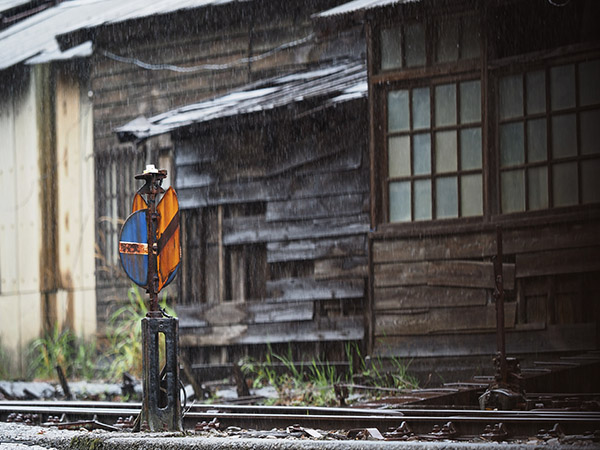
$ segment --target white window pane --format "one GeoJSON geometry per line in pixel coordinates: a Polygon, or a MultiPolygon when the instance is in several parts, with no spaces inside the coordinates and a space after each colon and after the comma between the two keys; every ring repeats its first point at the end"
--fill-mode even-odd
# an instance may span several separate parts
{"type": "Polygon", "coordinates": [[[412,91],[413,98],[412,99],[413,123],[413,129],[421,129],[430,127],[430,88],[419,88],[412,91]]]}
{"type": "Polygon", "coordinates": [[[523,116],[523,92],[522,77],[520,74],[501,78],[499,85],[499,114],[501,119],[505,119],[515,117],[519,117],[523,116]]]}
{"type": "Polygon", "coordinates": [[[419,175],[431,173],[431,138],[429,133],[424,134],[418,134],[413,136],[413,175],[419,175]]]}
{"type": "Polygon", "coordinates": [[[438,29],[439,33],[437,45],[437,62],[444,62],[457,61],[459,52],[459,18],[448,18],[439,22],[438,29]]]}
{"type": "Polygon", "coordinates": [[[396,91],[392,91],[388,93],[388,132],[403,131],[407,131],[409,128],[409,95],[407,90],[400,90],[396,91]]]}
{"type": "Polygon", "coordinates": [[[528,171],[528,208],[531,210],[535,210],[548,208],[548,191],[547,166],[531,168],[528,171]]]}
{"type": "Polygon", "coordinates": [[[384,70],[402,67],[402,55],[401,51],[402,47],[401,42],[401,31],[399,26],[394,28],[381,30],[381,69],[384,70]]]}
{"type": "Polygon", "coordinates": [[[524,163],[524,147],[523,122],[516,122],[518,123],[513,123],[501,125],[500,130],[500,146],[501,166],[505,167],[524,163]]]}
{"type": "Polygon", "coordinates": [[[481,87],[479,79],[474,81],[460,83],[460,119],[461,123],[481,122],[481,87]]]}
{"type": "Polygon", "coordinates": [[[550,72],[551,104],[553,110],[557,110],[561,109],[570,108],[575,106],[575,76],[574,65],[553,67],[550,72]]]}
{"type": "MultiPolygon", "coordinates": [[[[580,116],[581,138],[581,154],[589,154],[600,153],[600,110],[594,110],[582,112],[580,116]]],[[[600,85],[600,78],[597,83],[600,85]]]]}
{"type": "Polygon", "coordinates": [[[405,222],[411,220],[411,193],[410,182],[394,182],[389,185],[390,220],[390,222],[405,222]]]}
{"type": "Polygon", "coordinates": [[[579,64],[579,88],[580,104],[584,106],[596,104],[600,104],[600,60],[594,60],[579,64]]]}
{"type": "Polygon", "coordinates": [[[410,158],[410,138],[407,136],[398,136],[389,138],[388,143],[388,165],[389,177],[396,177],[409,176],[411,167],[410,158]]]}
{"type": "Polygon", "coordinates": [[[466,175],[461,178],[461,208],[463,217],[478,216],[483,214],[483,200],[482,176],[478,173],[473,175],[466,175]]]}
{"type": "Polygon", "coordinates": [[[577,163],[572,163],[558,164],[553,166],[553,201],[555,207],[575,205],[578,203],[578,184],[577,163]]]}
{"type": "Polygon", "coordinates": [[[542,113],[546,111],[546,98],[545,75],[544,71],[528,72],[526,76],[527,88],[527,113],[530,114],[542,113]]]}
{"type": "Polygon", "coordinates": [[[425,40],[425,30],[423,24],[412,24],[405,26],[405,43],[406,63],[407,67],[424,66],[426,61],[425,40]]]}
{"type": "Polygon", "coordinates": [[[446,131],[436,133],[436,152],[435,150],[436,160],[435,167],[437,173],[442,173],[456,171],[457,169],[457,147],[456,130],[446,131]]]}
{"type": "Polygon", "coordinates": [[[436,86],[435,91],[435,114],[436,118],[435,122],[437,126],[453,125],[457,123],[456,112],[456,86],[453,84],[444,85],[436,86]]]}
{"type": "Polygon", "coordinates": [[[445,218],[458,217],[458,207],[457,184],[457,178],[455,177],[436,178],[436,218],[445,218]]]}
{"type": "Polygon", "coordinates": [[[521,170],[501,172],[501,178],[502,212],[505,213],[519,212],[525,210],[525,194],[524,171],[521,170]]]}
{"type": "Polygon", "coordinates": [[[596,159],[592,160],[588,160],[582,161],[582,203],[595,203],[600,202],[600,160],[596,159]]]}
{"type": "Polygon", "coordinates": [[[533,120],[527,122],[528,159],[528,162],[534,162],[547,160],[547,140],[546,119],[545,118],[533,120]]]}
{"type": "Polygon", "coordinates": [[[482,167],[482,143],[481,130],[480,126],[475,128],[470,128],[461,130],[461,169],[463,170],[478,169],[482,167]]]}
{"type": "Polygon", "coordinates": [[[552,154],[553,158],[557,158],[573,156],[577,154],[577,145],[576,118],[575,114],[568,114],[566,115],[560,115],[552,117],[552,154]]]}
{"type": "Polygon", "coordinates": [[[460,45],[461,55],[461,59],[469,59],[478,57],[480,54],[480,43],[481,37],[479,20],[474,16],[467,16],[463,18],[463,24],[462,35],[460,45]]]}
{"type": "Polygon", "coordinates": [[[431,194],[431,180],[417,180],[414,184],[415,199],[414,200],[414,220],[430,220],[432,217],[431,205],[432,201],[431,194]]]}

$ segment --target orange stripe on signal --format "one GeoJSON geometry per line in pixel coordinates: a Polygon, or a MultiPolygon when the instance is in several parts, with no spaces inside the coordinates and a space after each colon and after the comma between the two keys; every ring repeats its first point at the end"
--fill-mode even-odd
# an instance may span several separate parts
{"type": "Polygon", "coordinates": [[[148,255],[148,244],[146,243],[124,242],[120,241],[119,244],[119,252],[125,254],[135,254],[148,255]]]}

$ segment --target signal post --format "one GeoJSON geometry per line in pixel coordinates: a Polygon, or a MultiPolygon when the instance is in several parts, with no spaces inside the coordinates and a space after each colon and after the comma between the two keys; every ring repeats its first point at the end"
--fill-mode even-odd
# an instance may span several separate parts
{"type": "Polygon", "coordinates": [[[129,277],[137,284],[146,289],[149,296],[148,314],[142,320],[143,386],[143,401],[137,429],[153,431],[182,431],[178,353],[178,319],[168,315],[158,306],[158,293],[173,280],[178,270],[181,259],[179,208],[175,190],[171,187],[165,191],[160,185],[167,175],[167,170],[158,170],[152,165],[148,165],[142,173],[134,177],[146,182],[134,196],[132,212],[122,227],[119,243],[119,250],[122,266],[129,277]],[[160,334],[164,335],[165,349],[165,364],[161,369],[159,360],[160,344],[160,334]]]}

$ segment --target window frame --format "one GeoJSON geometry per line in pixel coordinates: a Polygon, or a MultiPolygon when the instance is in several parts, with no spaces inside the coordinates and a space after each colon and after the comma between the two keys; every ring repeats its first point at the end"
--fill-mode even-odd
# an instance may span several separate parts
{"type": "MultiPolygon", "coordinates": [[[[369,23],[367,32],[369,47],[370,71],[369,75],[371,112],[371,151],[373,155],[372,214],[372,224],[379,229],[390,227],[394,228],[419,227],[450,221],[462,223],[480,222],[482,217],[488,216],[487,191],[486,153],[485,148],[487,126],[484,120],[486,83],[484,79],[484,32],[481,26],[481,18],[476,11],[466,8],[451,13],[453,18],[457,18],[461,24],[458,34],[460,40],[462,25],[469,15],[479,26],[479,55],[473,58],[461,59],[460,49],[457,61],[437,62],[437,35],[436,23],[446,16],[442,14],[419,15],[408,15],[394,22],[386,18],[369,23]],[[435,159],[431,160],[431,172],[426,178],[431,179],[431,219],[414,220],[414,196],[411,192],[411,220],[403,222],[390,222],[390,216],[388,162],[387,98],[388,92],[399,89],[412,89],[425,86],[434,89],[436,85],[454,83],[459,91],[460,81],[479,80],[481,84],[481,117],[479,123],[459,124],[460,103],[457,97],[457,123],[449,128],[457,131],[457,171],[437,175],[434,170],[435,159]],[[434,181],[441,176],[454,176],[458,178],[472,171],[463,171],[460,167],[459,130],[480,126],[482,139],[482,167],[473,171],[481,174],[482,192],[482,215],[464,217],[460,217],[461,199],[457,199],[458,217],[434,219],[436,211],[434,181]],[[425,42],[426,62],[424,66],[412,67],[401,67],[383,70],[381,66],[381,40],[382,30],[421,21],[425,27],[425,42]]],[[[435,133],[438,128],[432,121],[428,130],[431,137],[431,155],[435,150],[434,144],[435,133]]],[[[430,119],[435,120],[432,111],[435,106],[430,100],[430,119]]],[[[457,180],[457,197],[461,197],[460,182],[457,180]]],[[[417,134],[411,129],[407,134],[411,136],[417,134]]],[[[411,187],[415,178],[411,175],[411,187]]],[[[430,99],[434,96],[430,90],[430,99]]]]}
{"type": "Polygon", "coordinates": [[[511,58],[496,65],[489,70],[489,78],[494,87],[493,113],[489,118],[490,126],[494,131],[493,144],[493,154],[497,167],[493,176],[497,185],[496,206],[496,214],[501,217],[537,214],[552,214],[557,210],[566,212],[579,210],[595,203],[583,203],[582,168],[582,161],[600,160],[600,153],[582,154],[581,141],[581,114],[587,111],[600,110],[600,104],[580,106],[579,64],[600,59],[600,51],[583,51],[565,55],[543,54],[529,60],[525,59],[516,62],[511,58]],[[559,164],[576,163],[578,184],[577,189],[577,202],[571,205],[555,206],[553,168],[559,164]],[[574,65],[574,97],[575,105],[567,108],[559,109],[552,109],[551,80],[551,72],[553,68],[574,65]],[[575,115],[576,153],[565,157],[553,157],[552,151],[553,139],[553,117],[565,115],[575,115]],[[501,125],[516,123],[523,124],[523,163],[503,167],[501,163],[502,159],[500,139],[501,125]],[[520,76],[523,100],[523,111],[521,115],[508,118],[500,118],[500,86],[502,77],[520,76]],[[523,171],[524,210],[503,212],[502,197],[502,172],[523,171]],[[527,126],[529,121],[544,119],[546,126],[546,159],[539,161],[528,161],[528,135],[527,126]],[[545,111],[529,114],[527,110],[527,74],[541,71],[544,73],[545,111]],[[546,167],[546,184],[547,206],[536,209],[530,209],[529,189],[530,177],[527,170],[539,167],[546,167]]]}
{"type": "MultiPolygon", "coordinates": [[[[484,215],[486,205],[483,189],[485,182],[485,177],[483,137],[483,107],[479,120],[473,122],[461,123],[460,116],[460,87],[462,83],[477,81],[482,87],[480,72],[466,72],[456,76],[437,77],[387,84],[382,90],[382,106],[384,119],[382,129],[382,143],[380,147],[382,171],[381,173],[383,200],[384,207],[382,213],[386,223],[392,225],[415,223],[419,224],[442,220],[477,219],[484,215]],[[412,171],[409,175],[398,177],[389,176],[389,139],[395,137],[408,136],[411,141],[410,147],[412,151],[412,137],[421,134],[428,134],[430,138],[430,173],[415,175],[412,171]],[[429,128],[413,129],[413,94],[409,95],[408,105],[409,111],[409,129],[405,131],[389,131],[388,126],[388,93],[400,90],[406,90],[411,93],[416,89],[425,88],[429,89],[429,112],[430,124],[429,128]],[[457,217],[436,218],[436,180],[448,177],[455,177],[457,181],[457,217]],[[482,175],[482,215],[466,216],[461,215],[462,210],[461,187],[461,177],[470,175],[482,175]],[[410,220],[394,222],[390,221],[390,215],[389,187],[392,182],[407,181],[411,184],[410,215],[410,220]],[[436,162],[436,145],[435,140],[436,132],[456,131],[456,170],[445,172],[437,172],[435,168],[436,162]],[[479,128],[482,136],[481,148],[482,156],[481,167],[473,169],[462,169],[461,164],[461,130],[479,128]],[[436,86],[454,85],[456,96],[455,112],[456,116],[456,123],[448,125],[435,125],[435,92],[436,86]],[[431,218],[415,220],[415,197],[413,193],[414,182],[420,180],[431,180],[431,218]]],[[[482,107],[483,91],[479,101],[482,107]]]]}
{"type": "MultiPolygon", "coordinates": [[[[446,63],[429,64],[436,56],[431,39],[426,42],[428,65],[424,67],[389,70],[385,71],[380,70],[379,41],[382,27],[393,26],[388,16],[380,15],[367,22],[367,33],[369,68],[370,127],[371,179],[371,226],[376,232],[386,236],[419,234],[447,230],[450,225],[456,231],[466,231],[486,228],[492,223],[544,223],[551,217],[555,220],[580,220],[589,216],[590,212],[600,213],[600,205],[592,199],[585,203],[582,194],[583,173],[580,161],[595,157],[596,152],[582,158],[580,120],[577,116],[576,137],[578,141],[577,149],[578,205],[551,207],[552,203],[546,208],[506,213],[502,213],[499,151],[498,96],[495,76],[500,73],[535,71],[536,67],[561,65],[571,63],[577,64],[600,57],[600,48],[596,42],[585,42],[565,45],[498,58],[494,57],[497,43],[489,38],[489,30],[482,26],[487,16],[485,9],[475,13],[481,26],[479,58],[446,63]],[[443,84],[442,79],[453,82],[469,73],[480,74],[482,102],[482,180],[483,216],[398,222],[389,222],[389,193],[387,187],[388,160],[387,149],[387,92],[396,89],[410,88],[437,80],[435,84],[443,84]]],[[[392,20],[410,20],[420,13],[415,9],[392,20]]],[[[545,116],[550,120],[553,115],[570,112],[564,109],[553,113],[548,104],[545,116]]],[[[574,113],[578,115],[585,109],[579,106],[579,85],[575,93],[577,104],[574,113]]],[[[590,174],[595,168],[596,164],[588,166],[586,183],[590,183],[590,174]]],[[[551,174],[548,174],[548,194],[552,196],[551,174]]],[[[552,160],[542,162],[551,172],[552,160]]],[[[551,152],[551,139],[547,138],[547,153],[551,152]]],[[[435,23],[435,17],[432,13],[426,20],[435,23]]],[[[551,133],[551,127],[547,126],[546,134],[551,133]]],[[[464,14],[465,10],[451,13],[464,14]]],[[[596,109],[594,104],[587,109],[596,109]]],[[[576,83],[579,77],[575,73],[576,83]]],[[[547,79],[546,88],[550,87],[547,79]]]]}

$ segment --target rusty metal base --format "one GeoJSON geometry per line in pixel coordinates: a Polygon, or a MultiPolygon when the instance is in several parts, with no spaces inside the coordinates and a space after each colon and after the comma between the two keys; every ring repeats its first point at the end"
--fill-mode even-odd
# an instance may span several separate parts
{"type": "Polygon", "coordinates": [[[164,317],[160,318],[146,317],[142,319],[143,380],[143,397],[140,424],[141,430],[154,431],[183,431],[181,414],[178,354],[178,319],[164,317]],[[165,341],[165,364],[161,371],[159,357],[159,333],[164,333],[165,341]]]}

